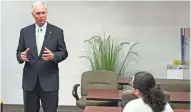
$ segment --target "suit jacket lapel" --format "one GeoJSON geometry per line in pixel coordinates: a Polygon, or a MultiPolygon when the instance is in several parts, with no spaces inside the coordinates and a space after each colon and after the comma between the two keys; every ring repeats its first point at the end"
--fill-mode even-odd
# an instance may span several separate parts
{"type": "Polygon", "coordinates": [[[52,29],[50,24],[48,23],[47,22],[47,26],[45,35],[44,40],[41,51],[39,56],[41,56],[43,53],[45,47],[47,47],[49,41],[52,35],[52,30],[51,32],[52,29]]]}
{"type": "Polygon", "coordinates": [[[32,48],[34,52],[36,57],[38,57],[37,48],[36,41],[35,28],[35,24],[33,24],[30,31],[30,36],[29,37],[32,45],[30,45],[34,48],[32,48]]]}

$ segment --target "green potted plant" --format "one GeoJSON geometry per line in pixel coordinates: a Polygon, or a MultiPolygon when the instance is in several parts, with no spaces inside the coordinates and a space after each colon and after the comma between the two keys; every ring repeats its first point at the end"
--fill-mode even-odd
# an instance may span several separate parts
{"type": "Polygon", "coordinates": [[[125,69],[126,64],[128,64],[130,58],[128,57],[132,54],[138,56],[138,54],[132,49],[139,43],[137,42],[130,46],[129,50],[128,51],[125,56],[126,57],[122,57],[121,52],[123,48],[124,45],[129,44],[129,42],[124,42],[118,43],[112,39],[110,35],[106,38],[102,38],[101,36],[94,36],[89,39],[84,41],[85,43],[87,42],[89,46],[87,47],[89,48],[88,53],[86,56],[82,56],[79,58],[85,58],[89,60],[91,67],[90,65],[90,69],[91,71],[100,70],[104,70],[113,71],[119,73],[120,76],[123,76],[125,72],[126,67],[125,69]],[[124,60],[121,60],[122,59],[124,60]]]}

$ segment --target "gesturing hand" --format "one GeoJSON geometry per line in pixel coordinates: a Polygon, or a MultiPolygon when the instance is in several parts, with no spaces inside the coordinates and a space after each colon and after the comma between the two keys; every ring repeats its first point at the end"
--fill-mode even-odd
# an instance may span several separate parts
{"type": "Polygon", "coordinates": [[[48,49],[45,47],[45,50],[43,52],[42,59],[45,60],[52,60],[54,58],[54,54],[48,49]]]}
{"type": "Polygon", "coordinates": [[[23,52],[21,52],[21,60],[25,61],[29,61],[27,57],[27,54],[29,50],[29,48],[28,48],[23,52]]]}

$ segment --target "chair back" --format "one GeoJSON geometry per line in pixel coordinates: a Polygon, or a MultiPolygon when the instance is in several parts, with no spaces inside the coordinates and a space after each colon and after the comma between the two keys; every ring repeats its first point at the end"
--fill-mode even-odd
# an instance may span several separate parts
{"type": "Polygon", "coordinates": [[[87,96],[88,92],[88,89],[114,89],[118,89],[118,73],[110,71],[99,70],[97,71],[88,71],[83,73],[81,79],[81,95],[83,96],[87,96]]]}
{"type": "Polygon", "coordinates": [[[156,79],[156,83],[161,85],[161,87],[164,91],[173,92],[178,92],[176,91],[181,92],[190,92],[190,80],[178,79],[156,79]]]}

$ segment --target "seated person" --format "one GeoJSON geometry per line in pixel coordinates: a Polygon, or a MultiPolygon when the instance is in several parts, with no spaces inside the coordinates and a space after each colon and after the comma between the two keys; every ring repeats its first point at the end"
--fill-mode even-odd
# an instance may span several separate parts
{"type": "Polygon", "coordinates": [[[166,99],[165,101],[165,96],[163,92],[160,88],[160,86],[157,86],[154,78],[153,75],[147,72],[142,71],[137,73],[133,76],[131,83],[129,84],[132,88],[132,90],[133,94],[137,96],[139,98],[130,101],[126,104],[123,110],[123,112],[173,112],[173,110],[167,101],[166,99]]]}

